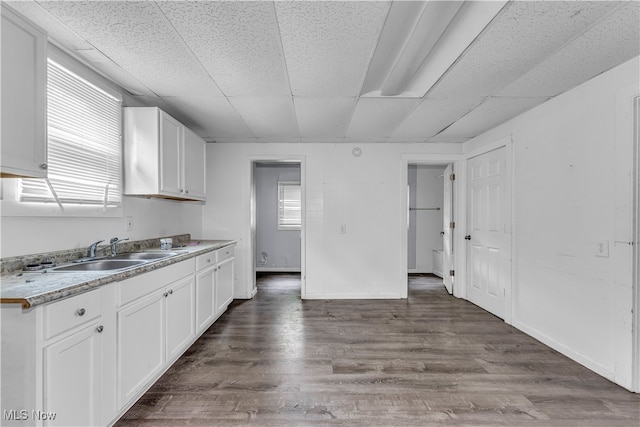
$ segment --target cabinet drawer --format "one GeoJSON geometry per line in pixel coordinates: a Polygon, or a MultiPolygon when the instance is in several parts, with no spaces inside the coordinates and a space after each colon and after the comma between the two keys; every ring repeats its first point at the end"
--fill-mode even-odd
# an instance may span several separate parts
{"type": "Polygon", "coordinates": [[[196,270],[199,271],[212,266],[216,264],[216,255],[215,251],[211,251],[196,257],[196,270]]]}
{"type": "Polygon", "coordinates": [[[95,290],[44,306],[44,330],[45,340],[54,336],[95,319],[101,315],[100,290],[95,290]]]}
{"type": "Polygon", "coordinates": [[[144,273],[120,282],[117,285],[117,305],[121,306],[126,304],[160,289],[170,283],[194,273],[194,262],[193,258],[175,264],[144,273]]]}
{"type": "Polygon", "coordinates": [[[234,257],[234,247],[232,245],[222,248],[217,251],[217,262],[219,263],[227,259],[234,257]]]}

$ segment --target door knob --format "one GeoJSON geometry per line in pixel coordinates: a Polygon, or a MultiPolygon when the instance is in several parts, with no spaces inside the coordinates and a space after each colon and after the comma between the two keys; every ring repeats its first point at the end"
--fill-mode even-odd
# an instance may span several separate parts
{"type": "Polygon", "coordinates": [[[471,240],[471,236],[469,235],[467,235],[463,238],[466,240],[471,240]]]}
{"type": "Polygon", "coordinates": [[[442,236],[444,236],[445,232],[443,231],[441,231],[440,234],[442,236]]]}

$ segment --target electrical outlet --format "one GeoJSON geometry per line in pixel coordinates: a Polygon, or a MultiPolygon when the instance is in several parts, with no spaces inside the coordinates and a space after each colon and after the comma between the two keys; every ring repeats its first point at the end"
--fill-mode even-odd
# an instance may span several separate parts
{"type": "Polygon", "coordinates": [[[132,231],[133,227],[133,218],[132,216],[128,216],[127,218],[126,216],[126,231],[132,231]]]}
{"type": "Polygon", "coordinates": [[[597,241],[595,247],[595,256],[602,257],[609,257],[609,244],[608,240],[604,240],[600,241],[597,241]]]}

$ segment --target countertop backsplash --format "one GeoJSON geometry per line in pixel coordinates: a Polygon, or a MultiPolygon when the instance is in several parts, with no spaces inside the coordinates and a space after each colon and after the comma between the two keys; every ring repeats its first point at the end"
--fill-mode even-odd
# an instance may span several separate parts
{"type": "MultiPolygon", "coordinates": [[[[0,259],[1,270],[0,274],[10,273],[24,270],[27,265],[50,262],[56,265],[68,263],[88,256],[88,247],[42,253],[32,254],[13,257],[9,257],[0,259]]],[[[185,244],[191,240],[190,234],[180,234],[182,235],[166,236],[142,240],[132,241],[126,240],[117,243],[117,252],[122,253],[133,252],[160,248],[160,239],[167,238],[172,238],[174,248],[185,244]]],[[[96,248],[96,256],[106,256],[110,255],[110,246],[107,240],[96,248]]]]}

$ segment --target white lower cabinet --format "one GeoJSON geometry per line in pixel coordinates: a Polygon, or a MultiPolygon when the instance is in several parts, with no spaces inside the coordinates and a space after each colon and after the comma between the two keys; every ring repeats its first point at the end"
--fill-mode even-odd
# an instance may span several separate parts
{"type": "Polygon", "coordinates": [[[217,267],[216,276],[216,294],[215,298],[216,304],[216,311],[220,313],[225,310],[233,299],[233,278],[234,274],[233,263],[233,258],[222,261],[217,267]]]}
{"type": "Polygon", "coordinates": [[[101,324],[102,318],[98,318],[76,333],[44,348],[44,414],[56,414],[55,418],[47,421],[44,425],[86,426],[99,425],[103,422],[101,416],[101,409],[104,379],[102,370],[103,362],[103,337],[104,325],[101,324]]]}
{"type": "MultiPolygon", "coordinates": [[[[121,308],[117,313],[117,377],[119,406],[123,407],[133,399],[164,371],[170,362],[177,358],[188,345],[192,343],[195,336],[194,317],[194,275],[189,275],[121,308]]],[[[121,282],[119,286],[127,286],[127,282],[121,282]]]]}
{"type": "Polygon", "coordinates": [[[234,256],[234,250],[232,245],[224,248],[201,255],[196,258],[196,329],[199,334],[207,329],[226,309],[233,299],[233,292],[234,270],[233,266],[234,256]]]}
{"type": "Polygon", "coordinates": [[[193,276],[189,276],[188,278],[180,282],[174,284],[165,292],[166,296],[165,317],[166,339],[166,362],[172,362],[178,358],[187,347],[192,343],[195,336],[194,317],[194,280],[193,276]]]}
{"type": "Polygon", "coordinates": [[[2,426],[97,426],[109,424],[116,415],[115,388],[115,305],[114,284],[108,284],[97,289],[62,300],[24,310],[18,304],[3,304],[0,312],[2,316],[1,405],[3,412],[2,426]]]}
{"type": "Polygon", "coordinates": [[[119,407],[121,407],[136,396],[153,378],[160,374],[164,366],[164,332],[163,321],[164,297],[158,293],[140,301],[134,303],[119,311],[117,315],[118,330],[117,337],[117,374],[119,407]]]}
{"type": "Polygon", "coordinates": [[[214,298],[215,298],[215,273],[216,273],[214,265],[211,266],[202,270],[197,272],[196,277],[196,328],[199,333],[207,329],[212,324],[215,319],[216,309],[214,298]]]}
{"type": "Polygon", "coordinates": [[[233,245],[117,282],[105,285],[85,293],[25,310],[19,304],[2,304],[0,315],[2,324],[0,402],[3,412],[2,426],[111,426],[226,309],[233,296],[233,245]]]}

